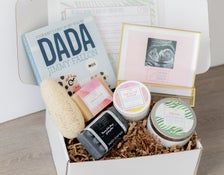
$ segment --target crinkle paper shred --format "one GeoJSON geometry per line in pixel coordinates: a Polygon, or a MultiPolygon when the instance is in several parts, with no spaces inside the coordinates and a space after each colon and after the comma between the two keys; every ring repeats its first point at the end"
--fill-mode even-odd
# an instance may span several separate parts
{"type": "MultiPolygon", "coordinates": [[[[156,140],[152,137],[147,129],[146,124],[147,126],[147,120],[142,120],[144,121],[134,122],[130,122],[128,132],[118,144],[104,156],[101,160],[106,160],[126,158],[131,158],[136,157],[153,155],[164,154],[183,151],[191,150],[196,148],[197,136],[195,133],[190,140],[185,146],[181,147],[176,146],[168,148],[167,148],[163,146],[156,140]]],[[[92,161],[94,160],[80,143],[78,143],[76,139],[72,139],[74,140],[66,140],[67,148],[71,162],[75,162],[92,161]]]]}

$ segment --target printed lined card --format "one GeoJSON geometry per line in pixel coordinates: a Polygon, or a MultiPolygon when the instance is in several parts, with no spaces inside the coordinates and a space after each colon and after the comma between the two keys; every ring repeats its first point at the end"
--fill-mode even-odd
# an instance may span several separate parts
{"type": "Polygon", "coordinates": [[[154,1],[142,0],[115,0],[111,1],[93,0],[71,0],[69,1],[61,0],[61,9],[63,9],[61,12],[61,18],[66,19],[71,17],[84,16],[92,15],[95,19],[103,40],[105,44],[105,46],[115,70],[116,70],[116,66],[118,61],[120,45],[122,26],[123,23],[139,24],[150,25],[157,25],[157,10],[156,5],[154,1]]]}

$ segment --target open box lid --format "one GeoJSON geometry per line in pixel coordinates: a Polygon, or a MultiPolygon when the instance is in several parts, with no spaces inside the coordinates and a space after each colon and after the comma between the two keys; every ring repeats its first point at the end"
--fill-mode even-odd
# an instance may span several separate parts
{"type": "MultiPolygon", "coordinates": [[[[26,32],[47,25],[48,21],[48,14],[55,14],[60,7],[58,5],[59,0],[16,0],[1,4],[2,12],[0,12],[6,14],[1,17],[7,22],[2,39],[10,41],[6,43],[2,43],[3,49],[7,44],[7,49],[4,49],[5,55],[12,57],[12,59],[5,60],[1,66],[3,68],[1,73],[5,73],[9,72],[15,88],[10,89],[8,90],[15,92],[10,95],[4,92],[9,89],[4,87],[1,88],[2,94],[2,98],[4,102],[3,108],[13,106],[14,108],[10,110],[2,110],[1,115],[5,117],[0,119],[0,123],[6,121],[44,109],[44,106],[41,100],[38,86],[33,86],[35,83],[33,73],[23,48],[21,39],[21,35],[26,32]],[[14,32],[15,28],[15,23],[12,21],[16,19],[17,41],[17,50],[16,47],[16,37],[14,32]],[[5,65],[11,65],[12,67],[10,71],[6,69],[5,65]],[[17,52],[18,63],[17,60],[13,60],[16,56],[17,52]],[[17,73],[17,65],[19,62],[19,67],[17,73]],[[13,7],[16,7],[16,12],[13,7]],[[7,18],[3,18],[7,15],[7,18]]],[[[155,0],[157,7],[154,11],[158,11],[158,26],[172,28],[187,29],[197,31],[202,31],[203,34],[202,39],[201,53],[199,60],[197,72],[202,73],[206,72],[210,66],[210,46],[208,14],[207,0],[188,0],[184,2],[179,0],[155,0]]],[[[3,81],[8,80],[4,83],[10,83],[9,79],[5,78],[3,81]]],[[[53,19],[49,17],[51,23],[53,19]]]]}
{"type": "MultiPolygon", "coordinates": [[[[157,12],[158,22],[158,26],[163,27],[182,29],[202,32],[201,42],[197,72],[199,74],[206,72],[210,66],[210,41],[209,32],[208,11],[207,0],[198,0],[196,3],[195,0],[189,0],[184,2],[179,0],[156,0],[158,1],[150,0],[155,3],[157,8],[155,11],[157,12]]],[[[24,32],[31,31],[36,28],[46,25],[46,20],[48,19],[47,14],[44,10],[48,10],[49,22],[60,20],[59,13],[60,15],[60,3],[64,1],[69,5],[69,1],[74,2],[74,0],[31,0],[19,0],[17,7],[17,21],[18,43],[19,74],[21,79],[24,83],[32,84],[36,83],[29,63],[22,45],[21,36],[24,32]],[[48,9],[45,7],[48,2],[48,9]],[[46,16],[42,15],[45,14],[46,16]]],[[[143,0],[146,1],[151,1],[149,0],[143,0]]]]}

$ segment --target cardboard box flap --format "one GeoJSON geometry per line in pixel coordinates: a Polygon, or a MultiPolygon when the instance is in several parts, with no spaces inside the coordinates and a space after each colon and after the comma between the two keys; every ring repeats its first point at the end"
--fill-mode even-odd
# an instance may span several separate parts
{"type": "MultiPolygon", "coordinates": [[[[204,73],[209,69],[211,60],[210,55],[210,43],[209,32],[208,11],[207,0],[200,0],[196,2],[192,0],[185,1],[183,6],[183,1],[175,0],[159,0],[154,2],[157,3],[158,11],[159,26],[175,28],[182,29],[187,29],[197,31],[202,31],[203,35],[202,36],[200,56],[198,64],[197,73],[204,73]]],[[[23,83],[36,84],[31,67],[25,53],[22,43],[21,39],[21,35],[26,32],[31,31],[40,27],[47,25],[48,17],[48,12],[53,13],[57,16],[59,3],[58,1],[46,0],[18,0],[16,8],[17,31],[18,43],[19,75],[23,83]]],[[[50,19],[49,23],[55,19],[50,19]]],[[[50,16],[52,17],[52,13],[50,16]]]]}
{"type": "Polygon", "coordinates": [[[199,74],[204,73],[209,69],[211,62],[210,44],[209,23],[208,8],[208,4],[207,0],[196,0],[198,1],[192,0],[183,1],[177,0],[159,0],[159,26],[164,27],[180,29],[186,30],[199,31],[202,33],[201,38],[201,42],[200,47],[198,64],[197,69],[197,73],[199,74]]]}
{"type": "Polygon", "coordinates": [[[170,175],[171,174],[175,175],[179,174],[184,175],[191,175],[196,174],[200,155],[202,150],[196,150],[177,153],[174,153],[163,155],[148,156],[144,157],[132,158],[123,160],[123,159],[103,161],[87,162],[78,163],[74,164],[69,164],[68,175],[72,175],[75,174],[79,175],[84,174],[94,174],[101,175],[105,175],[105,174],[109,175],[120,174],[124,173],[130,175],[134,175],[138,174],[145,175],[151,174],[162,175],[166,174],[170,175]],[[93,170],[97,167],[97,171],[93,170]]]}
{"type": "Polygon", "coordinates": [[[16,13],[17,33],[17,41],[19,72],[19,76],[22,82],[28,84],[37,84],[30,64],[25,52],[22,41],[22,35],[25,33],[36,29],[47,25],[48,23],[48,1],[46,0],[18,0],[16,6],[16,13]]]}

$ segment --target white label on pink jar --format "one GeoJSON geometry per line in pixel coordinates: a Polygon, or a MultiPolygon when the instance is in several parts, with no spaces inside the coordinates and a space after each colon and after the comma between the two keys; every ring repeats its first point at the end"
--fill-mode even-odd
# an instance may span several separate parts
{"type": "Polygon", "coordinates": [[[120,89],[118,92],[118,94],[121,100],[122,108],[126,110],[137,107],[142,106],[143,106],[145,102],[144,101],[143,94],[142,96],[141,88],[138,86],[134,86],[136,87],[128,87],[124,89],[120,89]]]}

